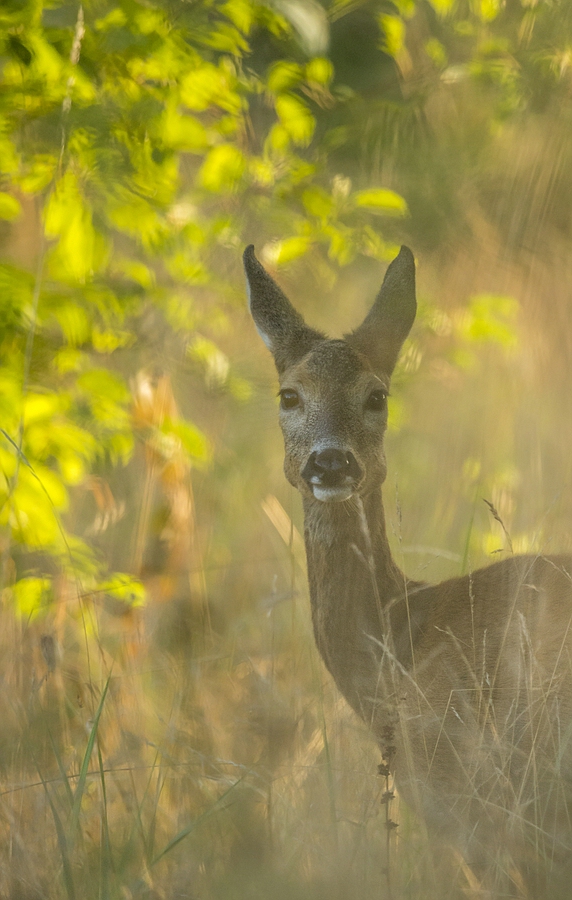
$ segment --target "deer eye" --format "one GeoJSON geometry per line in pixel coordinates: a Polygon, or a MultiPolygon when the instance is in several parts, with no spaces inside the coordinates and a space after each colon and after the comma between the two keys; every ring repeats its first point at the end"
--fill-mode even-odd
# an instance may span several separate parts
{"type": "Polygon", "coordinates": [[[290,389],[284,389],[280,391],[280,401],[282,409],[293,409],[299,405],[299,397],[298,393],[294,390],[290,389]]]}
{"type": "Polygon", "coordinates": [[[372,411],[381,411],[385,408],[387,397],[387,393],[381,389],[373,390],[366,401],[365,408],[372,411]]]}

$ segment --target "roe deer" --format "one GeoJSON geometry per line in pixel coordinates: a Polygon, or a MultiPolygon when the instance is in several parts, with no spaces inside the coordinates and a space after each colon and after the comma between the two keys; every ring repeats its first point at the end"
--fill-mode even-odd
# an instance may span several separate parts
{"type": "Polygon", "coordinates": [[[338,687],[355,712],[369,723],[390,765],[399,793],[422,815],[430,830],[454,841],[482,885],[496,896],[547,898],[572,897],[572,559],[564,556],[515,556],[464,576],[433,585],[410,580],[394,562],[387,538],[380,487],[387,474],[383,447],[390,379],[398,354],[416,316],[415,267],[412,252],[404,246],[388,269],[377,299],[362,325],[343,339],[333,340],[309,327],[258,261],[251,246],[243,253],[251,312],[260,335],[273,354],[280,381],[280,421],[285,443],[285,475],[302,494],[313,625],[317,646],[338,687]]]}

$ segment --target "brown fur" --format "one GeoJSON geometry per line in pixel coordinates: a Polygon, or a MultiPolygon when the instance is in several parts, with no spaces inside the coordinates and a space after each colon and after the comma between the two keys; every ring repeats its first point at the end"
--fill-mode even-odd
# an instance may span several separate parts
{"type": "Polygon", "coordinates": [[[251,290],[251,310],[258,328],[278,361],[281,389],[297,392],[298,407],[281,409],[286,477],[303,495],[306,546],[314,631],[319,650],[340,691],[359,716],[369,723],[382,748],[392,733],[391,765],[400,793],[425,819],[430,829],[455,841],[484,884],[509,896],[522,896],[515,885],[525,883],[528,897],[568,897],[572,838],[572,561],[569,557],[515,556],[469,575],[431,586],[408,579],[394,563],[386,534],[380,487],[386,474],[383,440],[387,413],[368,409],[367,398],[377,387],[387,391],[395,360],[415,314],[414,266],[411,254],[405,247],[389,269],[374,307],[361,327],[343,341],[330,341],[313,330],[300,339],[300,318],[248,249],[244,261],[251,290]],[[361,473],[349,500],[323,503],[304,474],[309,459],[326,446],[352,455],[361,473]]]}

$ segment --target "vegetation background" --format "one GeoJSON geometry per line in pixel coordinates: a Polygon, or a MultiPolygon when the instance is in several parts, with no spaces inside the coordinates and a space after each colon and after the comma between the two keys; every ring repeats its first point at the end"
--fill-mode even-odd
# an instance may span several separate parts
{"type": "Polygon", "coordinates": [[[572,3],[568,0],[102,0],[4,0],[0,9],[0,815],[0,896],[15,900],[145,898],[306,900],[387,897],[425,898],[478,897],[480,887],[461,859],[435,859],[420,825],[395,800],[390,815],[400,824],[387,841],[378,755],[365,729],[340,700],[315,651],[309,622],[299,501],[282,477],[272,364],[246,313],[240,255],[249,242],[311,323],[337,335],[362,320],[396,248],[406,241],[417,255],[420,313],[394,378],[385,495],[395,556],[411,576],[439,580],[512,552],[571,550],[572,484],[570,374],[572,370],[572,3]]]}

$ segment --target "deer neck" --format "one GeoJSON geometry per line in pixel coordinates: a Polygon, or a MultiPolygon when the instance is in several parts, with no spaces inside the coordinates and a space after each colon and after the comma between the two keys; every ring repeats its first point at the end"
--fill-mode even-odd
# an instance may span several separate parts
{"type": "Polygon", "coordinates": [[[379,704],[381,666],[389,648],[393,661],[397,658],[398,668],[408,667],[411,649],[410,640],[401,640],[405,603],[397,601],[406,593],[408,583],[393,559],[387,538],[381,492],[376,490],[357,503],[321,503],[312,499],[304,499],[306,545],[313,624],[317,646],[338,687],[358,714],[368,721],[378,716],[370,705],[374,696],[379,704]]]}

